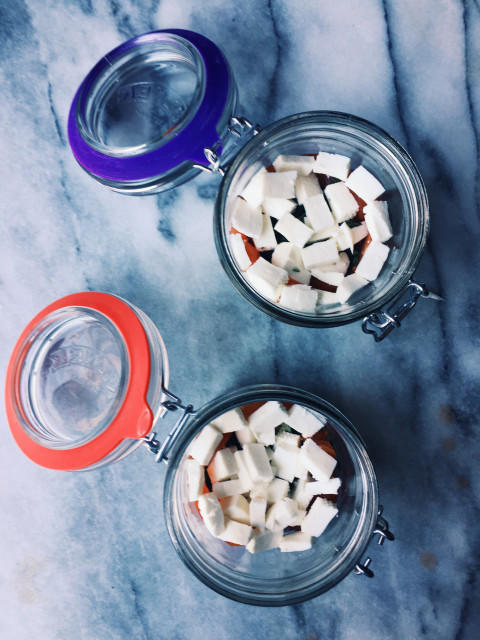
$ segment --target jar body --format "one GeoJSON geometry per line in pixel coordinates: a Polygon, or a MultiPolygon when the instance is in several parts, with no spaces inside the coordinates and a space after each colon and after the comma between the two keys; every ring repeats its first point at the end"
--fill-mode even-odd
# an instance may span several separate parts
{"type": "Polygon", "coordinates": [[[164,493],[164,507],[168,530],[175,547],[182,560],[206,585],[225,596],[249,604],[268,606],[278,606],[297,603],[319,595],[335,585],[354,569],[372,538],[378,511],[378,490],[374,471],[363,444],[353,425],[330,404],[310,393],[289,387],[258,385],[239,390],[214,401],[203,407],[181,433],[170,454],[164,493]],[[226,411],[253,402],[261,402],[275,400],[299,404],[327,418],[327,429],[337,454],[342,480],[342,488],[337,505],[339,512],[338,517],[308,551],[296,553],[282,553],[277,550],[252,555],[242,547],[233,547],[211,536],[206,529],[194,504],[187,501],[185,463],[188,457],[185,452],[195,435],[207,424],[226,411]]]}
{"type": "Polygon", "coordinates": [[[428,202],[423,181],[411,158],[403,148],[385,132],[369,122],[348,114],[318,111],[298,114],[283,119],[267,127],[245,145],[227,170],[216,200],[214,226],[215,241],[221,262],[233,284],[248,301],[269,315],[283,321],[301,326],[318,327],[336,326],[359,319],[378,309],[400,293],[417,267],[425,246],[429,225],[428,202]],[[290,311],[277,305],[254,290],[237,264],[230,245],[231,227],[230,217],[233,203],[260,168],[270,166],[279,154],[298,155],[315,154],[320,151],[348,156],[352,161],[352,166],[361,164],[385,186],[393,231],[393,247],[378,279],[358,291],[345,303],[324,305],[315,315],[290,311]]]}

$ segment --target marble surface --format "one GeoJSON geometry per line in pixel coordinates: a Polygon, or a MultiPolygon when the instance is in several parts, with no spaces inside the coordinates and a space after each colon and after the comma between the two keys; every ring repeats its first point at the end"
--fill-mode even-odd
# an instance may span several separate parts
{"type": "Polygon", "coordinates": [[[170,356],[172,391],[197,406],[228,390],[252,382],[278,382],[302,387],[325,397],[350,417],[364,436],[377,474],[386,515],[397,541],[371,550],[375,579],[351,575],[326,595],[300,605],[276,609],[256,608],[230,601],[207,589],[180,563],[165,529],[162,508],[163,471],[142,448],[123,461],[104,470],[81,474],[54,472],[35,466],[15,446],[2,411],[0,418],[0,639],[5,640],[201,640],[233,640],[256,637],[287,640],[478,639],[480,446],[478,428],[480,368],[479,313],[480,145],[480,6],[476,0],[376,0],[324,2],[293,0],[150,0],[3,0],[0,4],[0,176],[0,371],[2,387],[9,354],[22,327],[47,303],[78,290],[99,290],[121,295],[145,311],[160,328],[170,356]],[[212,212],[218,179],[203,175],[175,191],[143,199],[114,194],[88,177],[73,160],[66,138],[66,119],[72,95],[87,71],[107,51],[135,34],[167,27],[192,28],[213,39],[227,54],[240,88],[241,114],[263,124],[292,113],[313,109],[348,111],[376,122],[408,148],[426,181],[431,207],[431,234],[417,277],[444,296],[446,302],[421,301],[401,328],[380,345],[362,333],[359,323],[320,332],[277,323],[252,307],[236,292],[220,266],[213,243],[212,212]]]}

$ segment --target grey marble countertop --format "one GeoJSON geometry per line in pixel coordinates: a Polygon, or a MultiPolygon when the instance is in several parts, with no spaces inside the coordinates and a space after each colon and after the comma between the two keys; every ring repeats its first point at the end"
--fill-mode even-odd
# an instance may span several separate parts
{"type": "Polygon", "coordinates": [[[276,609],[253,608],[221,597],[196,580],[178,558],[165,529],[162,505],[164,472],[142,448],[114,466],[82,474],[54,472],[34,465],[15,447],[3,410],[0,416],[0,639],[5,640],[204,640],[232,640],[259,637],[271,640],[478,639],[480,447],[478,429],[480,374],[479,308],[480,164],[480,6],[476,0],[377,0],[325,2],[285,0],[170,0],[134,2],[130,0],[3,0],[0,4],[0,179],[0,377],[3,385],[8,358],[21,329],[44,306],[63,295],[82,290],[106,291],[126,298],[150,316],[161,332],[169,353],[172,392],[196,406],[243,384],[268,382],[295,385],[324,397],[346,414],[363,434],[379,480],[381,500],[397,541],[371,550],[375,579],[351,575],[331,591],[304,604],[276,609]],[[95,62],[125,39],[157,28],[193,28],[218,43],[230,61],[240,90],[241,114],[262,125],[301,110],[328,109],[353,113],[377,123],[407,147],[425,179],[431,207],[431,234],[417,276],[445,298],[445,302],[421,301],[402,326],[380,345],[362,333],[359,323],[327,330],[298,328],[274,321],[248,304],[235,290],[220,266],[212,235],[212,211],[219,179],[204,174],[172,192],[132,199],[109,191],[88,177],[74,161],[66,137],[66,116],[76,88],[95,62]]]}

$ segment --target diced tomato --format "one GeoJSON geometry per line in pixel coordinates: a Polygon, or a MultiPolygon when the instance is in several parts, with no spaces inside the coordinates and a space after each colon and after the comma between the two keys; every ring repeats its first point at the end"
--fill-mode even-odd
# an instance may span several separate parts
{"type": "Polygon", "coordinates": [[[302,284],[290,276],[289,277],[289,278],[286,284],[287,284],[287,286],[295,285],[302,284]]]}
{"type": "Polygon", "coordinates": [[[366,204],[361,198],[352,191],[350,191],[350,192],[353,196],[359,205],[359,209],[357,213],[353,219],[360,222],[365,220],[365,218],[363,209],[366,204]]]}
{"type": "Polygon", "coordinates": [[[253,265],[259,258],[260,254],[257,248],[252,244],[248,241],[244,240],[245,248],[248,256],[253,265]]]}
{"type": "Polygon", "coordinates": [[[272,165],[267,166],[266,168],[267,172],[272,172],[270,173],[276,172],[275,168],[272,163],[272,165]]]}
{"type": "Polygon", "coordinates": [[[254,402],[242,406],[242,411],[244,415],[245,419],[249,420],[248,419],[252,413],[253,413],[259,408],[265,404],[265,402],[254,402]]]}

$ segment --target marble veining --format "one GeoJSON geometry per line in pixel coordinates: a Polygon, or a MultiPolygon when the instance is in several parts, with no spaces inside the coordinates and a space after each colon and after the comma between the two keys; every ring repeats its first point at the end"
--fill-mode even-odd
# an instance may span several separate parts
{"type": "Polygon", "coordinates": [[[78,290],[107,291],[130,300],[152,318],[166,342],[171,368],[170,390],[197,406],[237,387],[251,383],[276,382],[308,389],[331,401],[353,421],[365,440],[377,474],[385,515],[397,537],[394,543],[370,549],[375,579],[351,575],[331,591],[310,602],[272,610],[246,606],[220,597],[195,579],[176,555],[165,528],[162,502],[164,473],[141,448],[122,462],[97,472],[67,474],[35,467],[14,445],[3,410],[0,415],[0,576],[0,640],[237,640],[257,637],[287,640],[472,640],[479,637],[480,484],[479,400],[480,200],[480,6],[477,0],[344,0],[329,3],[276,0],[138,0],[4,0],[0,5],[0,172],[2,188],[0,203],[0,382],[3,386],[8,357],[23,326],[49,302],[78,290]],[[322,332],[280,324],[253,308],[233,288],[222,269],[213,244],[212,215],[218,178],[203,174],[174,191],[143,198],[120,196],[94,182],[75,163],[67,143],[66,124],[71,98],[86,73],[106,52],[136,34],[168,27],[195,29],[215,41],[228,57],[239,87],[239,114],[264,125],[289,114],[318,108],[354,113],[383,127],[410,151],[423,176],[430,201],[431,233],[417,276],[445,298],[444,302],[421,301],[401,327],[379,346],[362,334],[359,323],[322,332]]]}

